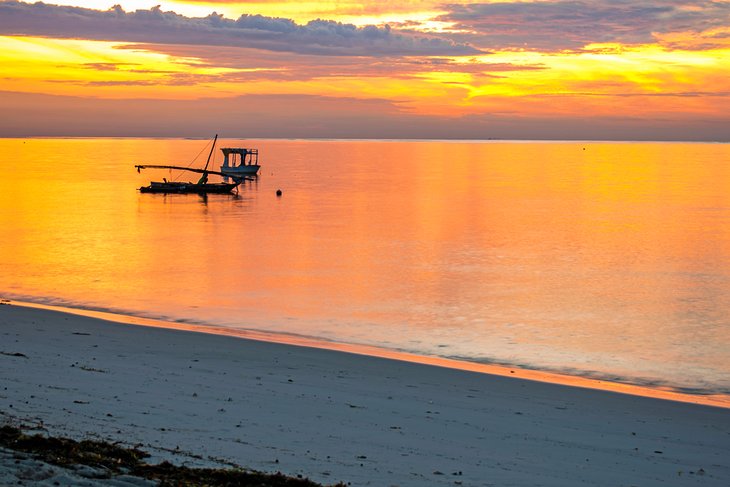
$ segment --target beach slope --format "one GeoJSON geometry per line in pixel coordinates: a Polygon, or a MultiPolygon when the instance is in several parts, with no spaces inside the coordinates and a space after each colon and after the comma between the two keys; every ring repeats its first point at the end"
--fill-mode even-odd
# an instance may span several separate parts
{"type": "Polygon", "coordinates": [[[156,459],[192,466],[238,465],[258,470],[307,477],[327,485],[341,481],[372,486],[485,485],[727,486],[730,478],[730,409],[718,408],[498,376],[332,351],[183,331],[121,324],[45,310],[6,305],[0,307],[0,423],[21,425],[54,435],[107,440],[145,449],[156,459]]]}

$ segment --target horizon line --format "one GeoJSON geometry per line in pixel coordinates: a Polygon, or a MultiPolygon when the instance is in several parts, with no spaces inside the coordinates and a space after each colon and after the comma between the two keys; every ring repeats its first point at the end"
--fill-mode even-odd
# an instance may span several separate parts
{"type": "MultiPolygon", "coordinates": [[[[725,140],[715,139],[664,139],[642,138],[631,139],[565,138],[504,138],[492,137],[488,138],[452,137],[435,138],[429,137],[354,137],[324,136],[316,137],[258,136],[248,137],[223,135],[219,138],[257,140],[300,140],[323,141],[370,141],[393,142],[517,142],[525,143],[540,142],[571,143],[575,142],[602,143],[712,143],[725,144],[730,143],[730,139],[725,140]]],[[[0,135],[0,139],[9,140],[16,139],[20,140],[25,139],[146,139],[169,140],[203,140],[210,139],[210,136],[185,136],[141,135],[32,135],[20,136],[0,135]]]]}

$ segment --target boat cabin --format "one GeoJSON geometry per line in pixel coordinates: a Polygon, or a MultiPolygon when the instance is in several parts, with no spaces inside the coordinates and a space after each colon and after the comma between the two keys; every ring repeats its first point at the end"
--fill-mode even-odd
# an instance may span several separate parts
{"type": "Polygon", "coordinates": [[[222,166],[220,166],[220,172],[226,175],[234,177],[247,176],[255,176],[259,170],[258,157],[259,153],[258,149],[246,148],[221,148],[224,155],[224,160],[222,166]]]}
{"type": "Polygon", "coordinates": [[[246,148],[222,148],[221,150],[224,155],[224,159],[222,168],[245,166],[253,165],[258,166],[258,149],[246,148]]]}

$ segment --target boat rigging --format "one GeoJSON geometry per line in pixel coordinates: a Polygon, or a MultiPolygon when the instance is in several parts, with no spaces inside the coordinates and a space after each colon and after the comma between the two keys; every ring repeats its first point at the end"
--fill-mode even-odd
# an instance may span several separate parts
{"type": "Polygon", "coordinates": [[[156,181],[151,181],[149,186],[140,187],[139,191],[145,193],[186,193],[209,194],[214,193],[221,194],[230,193],[238,188],[243,181],[250,178],[243,175],[225,173],[208,169],[217,140],[217,134],[216,134],[204,168],[202,169],[171,165],[162,165],[142,164],[134,165],[139,173],[143,169],[169,169],[189,171],[202,174],[197,183],[187,182],[167,181],[164,177],[162,182],[156,181]],[[222,176],[226,182],[214,183],[208,183],[208,177],[210,174],[222,176]],[[233,182],[228,182],[229,176],[233,182]]]}

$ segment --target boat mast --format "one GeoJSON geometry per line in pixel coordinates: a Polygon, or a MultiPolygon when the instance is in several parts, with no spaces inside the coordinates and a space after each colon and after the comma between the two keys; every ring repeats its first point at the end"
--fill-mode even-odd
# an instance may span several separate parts
{"type": "Polygon", "coordinates": [[[217,139],[217,134],[216,134],[209,154],[207,159],[206,164],[203,170],[203,174],[198,182],[198,184],[206,184],[208,179],[208,174],[207,169],[210,162],[211,157],[215,148],[216,143],[217,139]]]}

